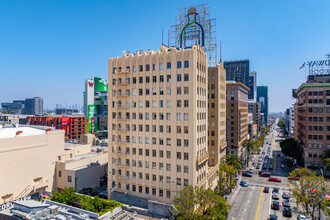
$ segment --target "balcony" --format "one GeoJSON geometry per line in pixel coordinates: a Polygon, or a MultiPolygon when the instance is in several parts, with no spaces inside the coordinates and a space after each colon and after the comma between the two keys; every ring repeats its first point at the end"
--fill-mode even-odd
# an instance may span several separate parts
{"type": "Polygon", "coordinates": [[[116,97],[119,98],[123,98],[130,97],[130,94],[122,93],[118,93],[116,97]]]}
{"type": "Polygon", "coordinates": [[[118,70],[118,75],[125,74],[130,74],[130,69],[121,69],[123,70],[118,70]]]}
{"type": "Polygon", "coordinates": [[[129,132],[130,130],[131,129],[122,128],[118,128],[117,131],[122,132],[129,132]]]}
{"type": "Polygon", "coordinates": [[[120,86],[127,86],[131,83],[128,81],[118,81],[117,85],[120,86]]]}
{"type": "Polygon", "coordinates": [[[115,177],[119,180],[125,181],[130,179],[129,178],[129,177],[121,175],[116,175],[115,177]]]}
{"type": "Polygon", "coordinates": [[[118,120],[130,120],[130,117],[117,117],[118,120]]]}
{"type": "Polygon", "coordinates": [[[128,152],[124,152],[118,151],[114,153],[117,154],[119,156],[128,156],[131,154],[128,152]]]}
{"type": "Polygon", "coordinates": [[[209,156],[209,154],[208,153],[204,153],[203,155],[198,157],[196,160],[196,165],[198,166],[208,160],[209,156]]]}
{"type": "Polygon", "coordinates": [[[125,109],[130,108],[130,106],[124,105],[117,105],[117,108],[120,109],[125,109]]]}
{"type": "Polygon", "coordinates": [[[120,167],[126,167],[124,168],[129,167],[130,167],[129,164],[127,164],[117,163],[116,165],[120,167]]]}
{"type": "Polygon", "coordinates": [[[115,142],[120,143],[126,144],[131,142],[130,141],[124,140],[118,140],[115,142]]]}

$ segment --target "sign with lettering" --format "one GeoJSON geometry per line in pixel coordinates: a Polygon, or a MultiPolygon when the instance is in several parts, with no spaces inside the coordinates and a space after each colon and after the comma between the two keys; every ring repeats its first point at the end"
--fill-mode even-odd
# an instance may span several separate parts
{"type": "Polygon", "coordinates": [[[304,62],[300,68],[301,69],[306,67],[307,68],[310,75],[325,74],[330,74],[330,54],[326,54],[326,59],[324,60],[308,61],[304,62]]]}
{"type": "Polygon", "coordinates": [[[3,211],[7,209],[13,208],[14,206],[13,202],[16,201],[23,201],[30,200],[31,198],[31,196],[25,196],[27,197],[23,197],[7,203],[5,203],[1,205],[0,206],[0,211],[3,211]]]}

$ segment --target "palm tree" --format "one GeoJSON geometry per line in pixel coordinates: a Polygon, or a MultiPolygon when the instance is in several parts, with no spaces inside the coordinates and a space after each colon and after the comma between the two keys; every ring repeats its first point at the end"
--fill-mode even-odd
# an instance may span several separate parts
{"type": "Polygon", "coordinates": [[[235,168],[236,173],[240,173],[243,169],[243,165],[241,161],[236,155],[232,154],[231,154],[226,157],[226,163],[229,165],[233,166],[234,170],[235,168]]]}
{"type": "Polygon", "coordinates": [[[325,166],[325,170],[330,171],[330,149],[328,149],[324,152],[323,157],[323,158],[325,166]]]}

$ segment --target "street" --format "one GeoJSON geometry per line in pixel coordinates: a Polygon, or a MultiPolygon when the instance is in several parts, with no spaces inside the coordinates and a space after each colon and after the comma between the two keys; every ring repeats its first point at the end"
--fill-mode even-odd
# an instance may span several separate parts
{"type": "MultiPolygon", "coordinates": [[[[252,177],[242,177],[239,179],[248,182],[248,187],[239,186],[229,203],[232,206],[229,212],[228,219],[235,220],[252,220],[250,219],[261,220],[268,219],[269,214],[273,214],[277,215],[278,219],[288,219],[282,213],[284,208],[282,202],[283,202],[282,195],[283,192],[289,192],[288,180],[287,178],[293,167],[287,167],[286,163],[282,162],[282,158],[277,155],[281,152],[279,144],[279,139],[277,130],[272,130],[265,139],[261,152],[265,152],[266,155],[270,146],[269,161],[267,169],[258,169],[254,169],[252,177]],[[283,182],[272,182],[268,181],[268,177],[264,177],[257,175],[260,170],[264,172],[270,172],[272,177],[279,178],[283,182]],[[279,187],[279,199],[277,200],[272,199],[272,191],[274,187],[279,187]],[[280,206],[280,210],[273,210],[271,207],[273,201],[279,201],[280,206]],[[269,193],[263,192],[264,187],[269,186],[269,193]],[[273,170],[269,170],[269,165],[273,165],[273,170]],[[282,164],[284,164],[284,168],[280,168],[282,164]]],[[[292,198],[290,197],[291,208],[292,212],[292,219],[296,219],[299,212],[292,198]]],[[[254,163],[257,164],[260,154],[254,156],[250,164],[254,163]]]]}

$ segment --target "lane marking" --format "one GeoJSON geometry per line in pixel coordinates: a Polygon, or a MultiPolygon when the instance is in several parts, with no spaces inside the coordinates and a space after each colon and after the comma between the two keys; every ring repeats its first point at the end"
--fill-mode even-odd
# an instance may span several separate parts
{"type": "Polygon", "coordinates": [[[269,207],[268,206],[269,210],[269,216],[270,214],[271,208],[272,194],[271,192],[270,194],[269,207]]]}
{"type": "Polygon", "coordinates": [[[262,195],[263,191],[263,189],[261,189],[261,192],[259,200],[256,214],[255,219],[256,220],[257,220],[258,214],[259,209],[262,195]]]}

